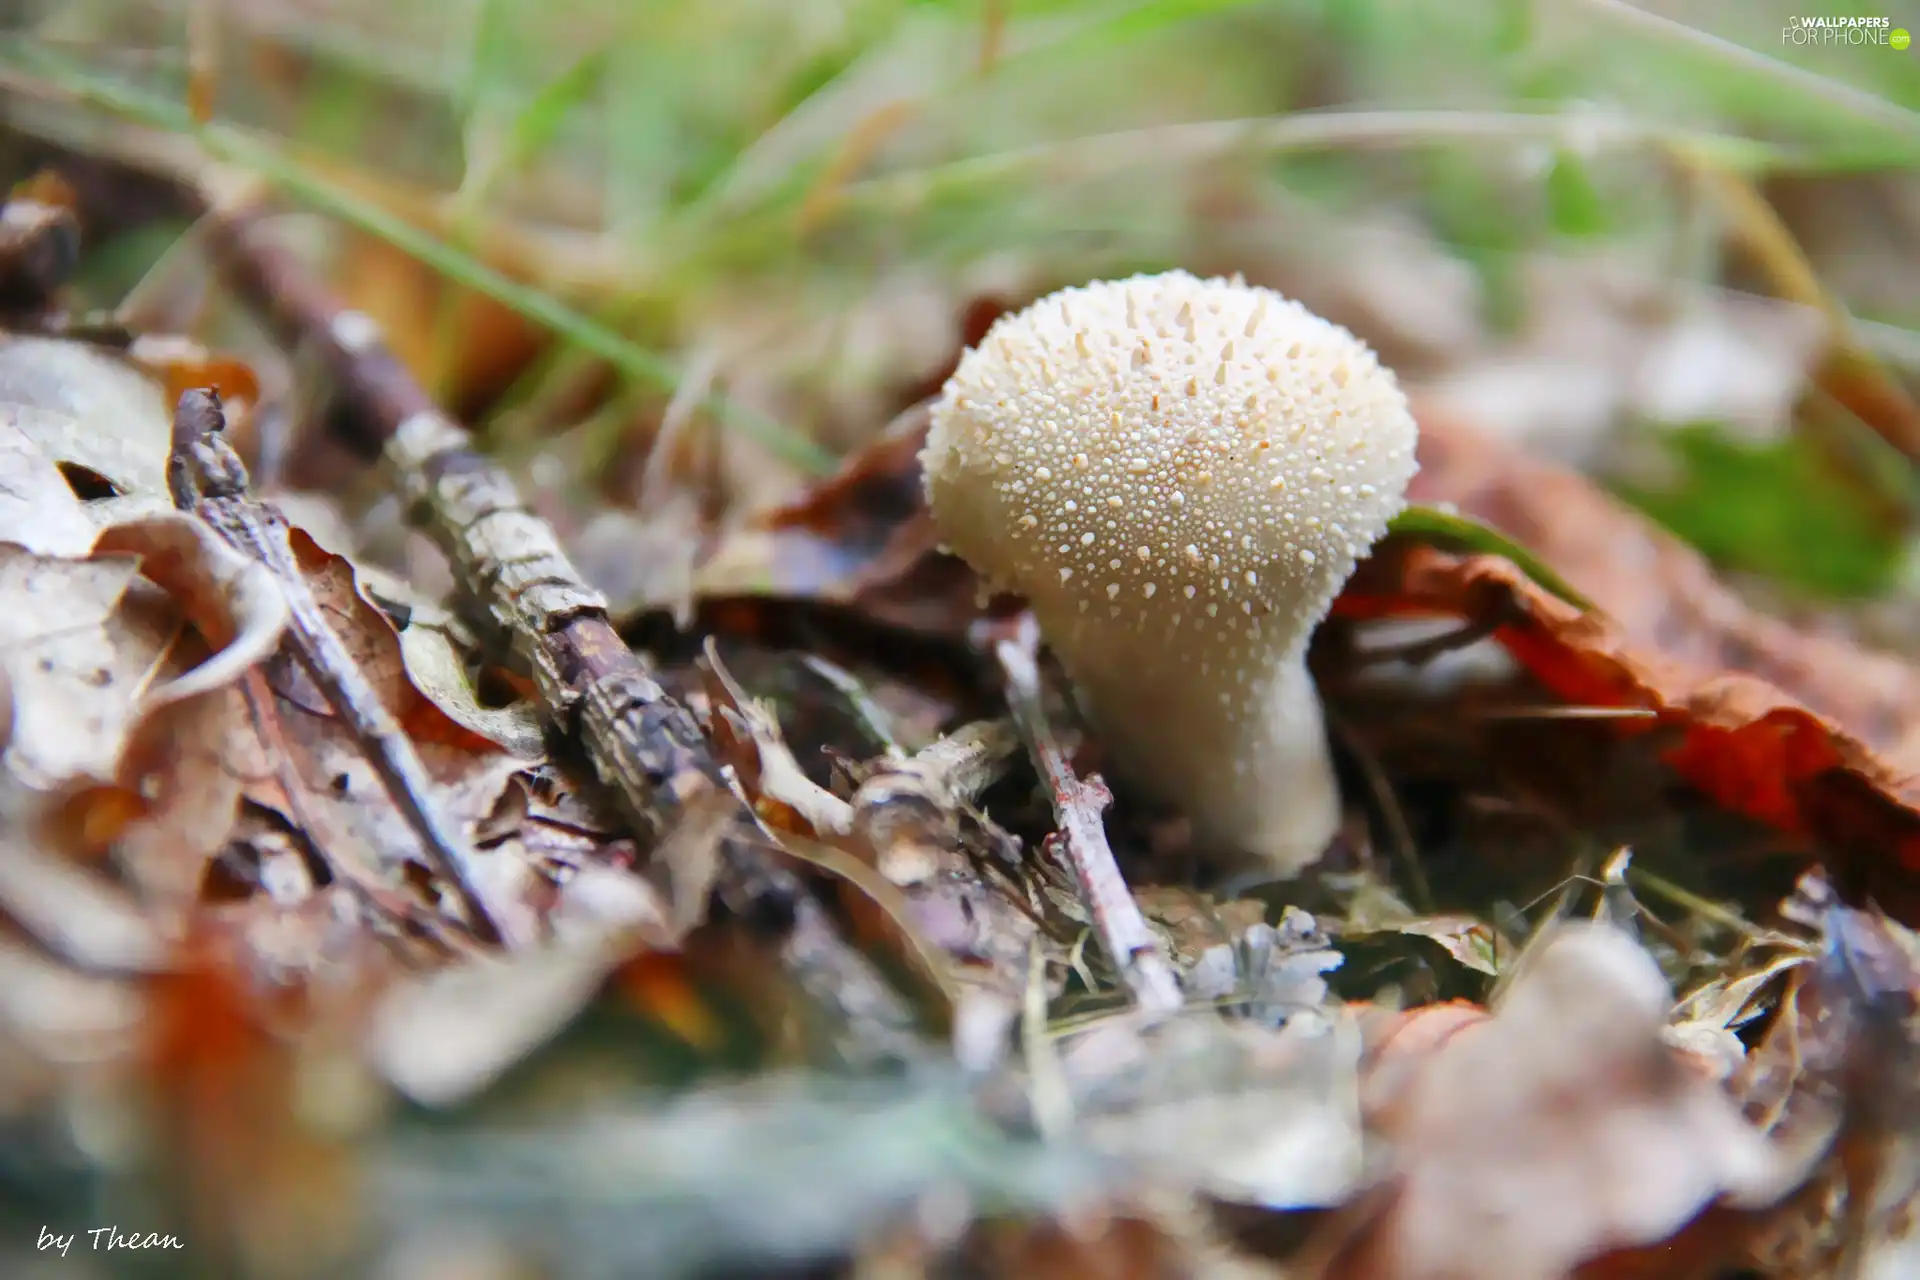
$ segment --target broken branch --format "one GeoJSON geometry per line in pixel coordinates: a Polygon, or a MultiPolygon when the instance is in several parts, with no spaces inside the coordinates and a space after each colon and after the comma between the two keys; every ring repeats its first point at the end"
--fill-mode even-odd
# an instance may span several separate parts
{"type": "Polygon", "coordinates": [[[1031,614],[1022,614],[1013,636],[996,638],[993,650],[1005,676],[1009,706],[1039,773],[1048,786],[1059,830],[1055,838],[1074,876],[1095,931],[1141,1008],[1158,1013],[1177,1009],[1184,1003],[1179,984],[1119,869],[1105,835],[1102,815],[1112,796],[1097,776],[1082,780],[1074,774],[1046,721],[1037,662],[1038,626],[1031,614]]]}

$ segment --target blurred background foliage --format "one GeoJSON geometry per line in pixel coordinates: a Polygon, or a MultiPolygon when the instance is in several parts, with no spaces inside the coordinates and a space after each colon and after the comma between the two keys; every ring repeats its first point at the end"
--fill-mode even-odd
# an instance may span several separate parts
{"type": "MultiPolygon", "coordinates": [[[[1432,401],[1601,475],[1729,568],[1751,572],[1791,598],[1883,597],[1904,583],[1913,486],[1862,423],[1828,412],[1810,426],[1802,387],[1830,332],[1809,301],[1846,310],[1865,349],[1908,380],[1920,361],[1920,303],[1914,249],[1920,225],[1920,49],[1790,42],[1787,0],[914,0],[411,0],[27,0],[4,39],[10,110],[28,134],[202,178],[186,134],[399,256],[334,236],[328,251],[355,304],[387,321],[406,360],[510,457],[560,447],[576,470],[639,490],[634,466],[679,391],[731,428],[726,498],[762,506],[873,435],[953,357],[969,302],[1010,303],[1057,284],[1176,264],[1274,283],[1363,333],[1432,401]],[[1729,182],[1788,230],[1795,263],[1739,249],[1754,210],[1726,197],[1729,182]],[[477,293],[563,337],[533,360],[477,293]],[[1826,293],[1791,299],[1780,280],[1805,265],[1826,293]],[[577,389],[603,368],[612,381],[583,400],[577,389]]],[[[141,278],[185,226],[144,224],[91,257],[93,297],[109,305],[141,278]]],[[[1886,0],[1822,8],[1920,30],[1920,6],[1886,0]]]]}

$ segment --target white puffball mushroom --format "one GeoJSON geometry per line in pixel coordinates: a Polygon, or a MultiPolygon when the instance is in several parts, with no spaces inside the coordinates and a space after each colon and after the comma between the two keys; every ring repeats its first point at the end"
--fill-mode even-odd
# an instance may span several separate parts
{"type": "Polygon", "coordinates": [[[1277,875],[1293,875],[1322,855],[1340,820],[1320,700],[1304,663],[1309,639],[1348,577],[1401,508],[1415,464],[1416,426],[1396,378],[1356,336],[1270,289],[1176,271],[1064,289],[1000,319],[960,363],[935,407],[922,459],[928,505],[943,542],[994,588],[1024,596],[1123,773],[1187,811],[1202,839],[1260,857],[1277,875]]]}

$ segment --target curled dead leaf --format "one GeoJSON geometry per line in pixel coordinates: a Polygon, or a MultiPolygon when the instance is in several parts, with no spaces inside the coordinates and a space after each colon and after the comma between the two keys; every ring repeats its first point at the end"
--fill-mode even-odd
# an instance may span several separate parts
{"type": "Polygon", "coordinates": [[[456,724],[525,760],[541,759],[545,754],[545,742],[539,717],[531,700],[519,700],[503,705],[488,705],[483,699],[452,636],[446,629],[416,617],[398,635],[406,673],[415,688],[456,724]]]}
{"type": "Polygon", "coordinates": [[[142,711],[151,711],[231,684],[274,653],[289,618],[286,598],[265,566],[240,553],[203,522],[185,514],[169,512],[143,516],[102,530],[95,552],[137,554],[141,575],[163,587],[216,651],[191,670],[150,690],[141,702],[142,711]]]}
{"type": "Polygon", "coordinates": [[[1419,501],[1454,504],[1527,544],[1597,607],[1583,612],[1535,584],[1509,560],[1391,539],[1363,566],[1335,609],[1348,618],[1439,613],[1476,619],[1554,695],[1583,707],[1640,708],[1653,715],[1612,721],[1622,735],[1664,730],[1674,737],[1665,755],[1674,768],[1720,804],[1790,832],[1817,836],[1842,851],[1891,848],[1897,855],[1882,866],[1859,859],[1843,868],[1907,920],[1920,915],[1912,872],[1920,865],[1920,675],[1913,665],[1833,636],[1810,633],[1758,613],[1717,580],[1705,559],[1575,473],[1519,454],[1454,421],[1429,414],[1422,418],[1421,469],[1412,492],[1419,501]]]}

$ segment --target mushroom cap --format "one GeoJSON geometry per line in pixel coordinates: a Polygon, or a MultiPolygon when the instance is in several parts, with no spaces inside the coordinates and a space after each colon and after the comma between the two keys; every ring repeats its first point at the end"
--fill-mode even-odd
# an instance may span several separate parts
{"type": "Polygon", "coordinates": [[[1271,289],[1173,271],[1064,289],[1000,319],[961,361],[934,410],[922,458],[929,509],[945,543],[996,588],[1025,595],[1045,628],[1088,625],[1158,632],[1175,627],[1264,638],[1256,648],[1302,646],[1357,563],[1399,510],[1415,464],[1416,426],[1395,377],[1357,337],[1271,289]]]}

